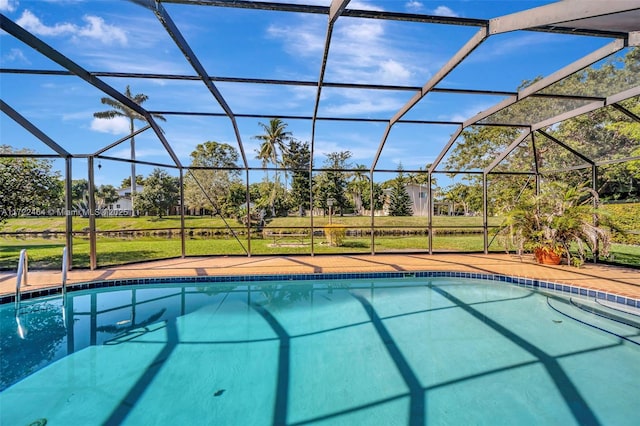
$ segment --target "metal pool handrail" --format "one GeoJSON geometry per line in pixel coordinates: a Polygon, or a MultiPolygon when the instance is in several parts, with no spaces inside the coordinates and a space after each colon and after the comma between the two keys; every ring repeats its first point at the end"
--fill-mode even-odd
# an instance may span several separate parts
{"type": "Polygon", "coordinates": [[[17,272],[16,289],[15,304],[16,314],[20,306],[21,296],[20,290],[23,280],[25,285],[29,284],[28,283],[27,273],[28,271],[28,258],[26,249],[22,249],[20,252],[19,261],[17,272]]]}

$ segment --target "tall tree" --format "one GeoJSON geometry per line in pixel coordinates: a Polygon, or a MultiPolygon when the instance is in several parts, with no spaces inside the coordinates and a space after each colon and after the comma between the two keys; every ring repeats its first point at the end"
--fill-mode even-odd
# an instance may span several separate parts
{"type": "Polygon", "coordinates": [[[283,156],[283,163],[286,169],[291,171],[292,177],[290,194],[291,200],[293,206],[298,206],[299,216],[304,215],[305,209],[310,208],[310,198],[311,180],[309,171],[311,158],[309,143],[298,141],[292,138],[289,143],[288,149],[283,156]]]}
{"type": "MultiPolygon", "coordinates": [[[[0,157],[0,223],[10,216],[33,215],[49,214],[50,210],[62,207],[63,203],[63,183],[59,172],[52,171],[52,161],[26,157],[0,157]]],[[[7,145],[0,145],[0,154],[32,154],[31,150],[15,150],[7,145]]]]}
{"type": "Polygon", "coordinates": [[[347,187],[352,197],[355,210],[357,214],[361,215],[364,206],[363,201],[363,195],[370,183],[367,166],[360,164],[356,164],[355,168],[356,170],[352,172],[351,179],[348,183],[347,187]]]}
{"type": "Polygon", "coordinates": [[[213,209],[220,213],[229,213],[240,207],[228,205],[231,184],[239,183],[239,172],[237,163],[239,155],[236,149],[229,144],[212,141],[208,141],[197,145],[191,156],[190,170],[185,177],[185,204],[194,209],[213,209]]]}
{"type": "MultiPolygon", "coordinates": [[[[274,174],[274,184],[272,194],[270,199],[271,213],[275,216],[274,205],[275,198],[279,184],[277,168],[281,165],[280,158],[285,155],[287,148],[287,144],[291,138],[291,132],[286,131],[287,124],[279,118],[272,118],[267,125],[261,122],[258,125],[264,130],[264,134],[254,136],[254,139],[261,141],[256,158],[261,159],[264,168],[270,163],[276,167],[276,171],[274,174]]],[[[268,180],[268,172],[267,174],[267,182],[268,180]]]]}
{"type": "Polygon", "coordinates": [[[369,210],[382,210],[384,206],[385,200],[385,194],[383,188],[381,184],[374,181],[372,185],[373,189],[373,197],[371,195],[371,186],[368,185],[364,187],[362,195],[362,200],[363,208],[369,210]],[[373,200],[373,206],[371,203],[372,198],[373,200]]]}
{"type": "Polygon", "coordinates": [[[264,130],[264,134],[254,136],[254,138],[262,142],[259,148],[257,158],[261,160],[264,166],[271,162],[276,167],[280,164],[279,157],[286,152],[288,147],[287,144],[291,138],[291,132],[285,130],[288,125],[279,118],[272,118],[267,125],[261,122],[257,124],[264,130]]]}
{"type": "MultiPolygon", "coordinates": [[[[611,106],[590,112],[543,129],[557,140],[595,161],[616,160],[634,156],[637,151],[640,124],[611,106]]],[[[545,93],[592,96],[608,96],[637,86],[637,76],[640,69],[640,47],[629,48],[624,57],[616,56],[602,64],[579,71],[545,89],[545,93]]],[[[582,175],[571,172],[576,166],[584,165],[585,161],[555,142],[539,134],[535,134],[535,139],[526,138],[515,151],[504,159],[495,170],[503,172],[533,172],[536,167],[548,179],[559,179],[576,185],[584,181],[582,175]]],[[[445,167],[449,170],[483,169],[506,147],[518,137],[519,131],[511,128],[484,126],[473,126],[464,131],[448,157],[445,167]]],[[[584,105],[584,100],[533,97],[487,117],[484,122],[519,123],[533,121],[540,121],[584,105]]],[[[640,194],[638,176],[634,173],[635,163],[631,161],[622,164],[599,167],[599,191],[601,198],[632,198],[640,194]]],[[[501,186],[495,189],[494,193],[517,194],[523,189],[518,179],[499,179],[493,183],[501,186]]],[[[640,114],[640,99],[636,97],[618,103],[636,115],[640,114]]],[[[468,179],[471,185],[480,186],[479,178],[472,176],[468,179]]],[[[527,87],[541,78],[525,81],[520,88],[527,87]]]]}
{"type": "Polygon", "coordinates": [[[334,204],[334,209],[340,208],[340,215],[342,216],[346,208],[350,207],[347,196],[348,172],[342,171],[351,168],[349,161],[352,155],[351,151],[341,151],[329,153],[323,164],[324,170],[315,177],[313,182],[314,200],[315,207],[320,207],[327,212],[327,199],[332,198],[336,200],[334,204]]]}
{"type": "Polygon", "coordinates": [[[404,172],[401,163],[397,170],[397,177],[391,181],[391,190],[389,196],[389,216],[412,216],[412,205],[411,200],[406,188],[406,182],[407,178],[404,176],[404,172]]]}
{"type": "MultiPolygon", "coordinates": [[[[107,105],[113,109],[94,113],[94,117],[101,119],[112,119],[118,117],[124,117],[129,120],[129,128],[130,134],[135,133],[135,120],[146,121],[144,117],[120,102],[108,97],[102,97],[100,103],[107,105]]],[[[135,137],[130,137],[131,165],[131,177],[130,181],[131,191],[131,198],[133,204],[135,201],[136,188],[135,143],[135,137]]],[[[135,103],[139,105],[148,100],[148,96],[144,94],[140,94],[132,95],[129,84],[127,85],[124,93],[126,97],[130,99],[135,103]]],[[[153,117],[163,121],[167,121],[162,115],[154,114],[153,117]]]]}
{"type": "Polygon", "coordinates": [[[453,207],[453,211],[456,212],[459,205],[462,209],[462,214],[466,216],[473,212],[481,211],[482,205],[482,189],[477,185],[468,185],[458,182],[445,190],[444,196],[445,200],[451,202],[453,207]]]}
{"type": "Polygon", "coordinates": [[[178,178],[171,176],[165,171],[159,168],[155,168],[147,178],[144,188],[135,201],[135,209],[141,211],[145,211],[153,214],[157,214],[159,218],[162,218],[164,212],[169,210],[171,207],[176,206],[179,200],[179,182],[178,178]]]}
{"type": "Polygon", "coordinates": [[[104,208],[110,204],[115,203],[119,198],[116,188],[112,185],[102,185],[97,188],[96,194],[95,194],[98,202],[99,208],[104,208]]]}
{"type": "MultiPolygon", "coordinates": [[[[132,177],[128,176],[124,178],[123,178],[120,184],[120,188],[125,188],[130,186],[131,184],[131,178],[132,177]]],[[[136,176],[136,185],[141,186],[145,185],[144,184],[144,176],[140,174],[139,174],[137,175],[136,176]]]]}
{"type": "Polygon", "coordinates": [[[73,179],[71,186],[72,202],[77,203],[82,202],[87,197],[88,189],[88,181],[85,179],[73,179]]]}

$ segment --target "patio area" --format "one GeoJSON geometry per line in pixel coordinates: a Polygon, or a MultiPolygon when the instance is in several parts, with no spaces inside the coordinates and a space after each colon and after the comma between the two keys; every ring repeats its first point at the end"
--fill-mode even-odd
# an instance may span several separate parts
{"type": "MultiPolygon", "coordinates": [[[[640,270],[600,264],[586,264],[579,268],[564,265],[554,266],[536,264],[532,256],[520,256],[505,254],[439,254],[435,255],[421,254],[376,254],[378,255],[305,256],[205,257],[182,258],[140,263],[94,270],[73,270],[68,272],[67,284],[73,284],[101,280],[112,280],[134,278],[201,276],[233,276],[273,274],[311,274],[345,272],[430,271],[453,271],[508,275],[566,284],[607,292],[640,300],[640,270]]],[[[23,286],[23,292],[60,286],[62,272],[31,270],[28,275],[28,284],[23,286]]],[[[0,277],[0,296],[10,295],[15,292],[16,272],[1,272],[0,277]]]]}

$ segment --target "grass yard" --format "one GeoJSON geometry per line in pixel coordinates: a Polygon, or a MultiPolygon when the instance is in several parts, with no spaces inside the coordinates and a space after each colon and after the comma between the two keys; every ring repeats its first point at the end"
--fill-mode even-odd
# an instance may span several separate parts
{"type": "MultiPolygon", "coordinates": [[[[129,217],[114,217],[96,218],[96,231],[144,231],[180,228],[180,217],[172,216],[160,218],[144,216],[135,218],[129,217]]],[[[5,224],[0,226],[0,232],[11,233],[34,232],[47,233],[65,232],[65,219],[61,217],[25,217],[8,219],[5,224]]],[[[427,227],[427,217],[394,217],[384,216],[374,218],[376,227],[410,228],[423,229],[427,227]]],[[[453,228],[458,229],[466,227],[482,227],[482,217],[473,217],[455,216],[449,217],[435,216],[433,225],[437,227],[453,228]]],[[[225,229],[227,224],[219,217],[215,216],[193,217],[185,217],[185,227],[196,229],[216,228],[225,229]]],[[[269,229],[310,227],[311,217],[279,217],[269,221],[265,227],[269,229]]],[[[372,218],[360,216],[334,216],[331,222],[343,224],[349,228],[370,228],[372,218]]],[[[74,232],[86,232],[89,228],[89,218],[72,217],[72,228],[74,232]]],[[[329,217],[314,217],[314,227],[321,227],[329,223],[329,217]]],[[[503,219],[497,217],[493,217],[489,219],[489,226],[498,226],[503,219]]],[[[237,220],[229,218],[225,221],[232,227],[244,227],[237,220]]]]}
{"type": "MultiPolygon", "coordinates": [[[[164,237],[147,237],[125,238],[99,237],[97,241],[97,260],[100,267],[136,262],[176,257],[181,256],[181,240],[177,234],[170,238],[164,237]]],[[[62,250],[64,246],[64,239],[60,238],[0,238],[0,269],[16,269],[20,250],[24,248],[28,249],[30,269],[60,269],[62,250]]],[[[185,247],[187,256],[226,255],[246,255],[245,249],[233,237],[221,238],[186,238],[185,247]]],[[[273,239],[251,239],[251,253],[255,255],[300,254],[311,254],[310,238],[300,240],[283,240],[274,245],[273,239]]],[[[433,252],[482,252],[483,242],[483,235],[436,235],[433,239],[433,252]]],[[[375,249],[377,253],[406,252],[426,252],[428,248],[428,240],[425,236],[375,237],[375,249]]],[[[359,237],[347,238],[342,247],[330,247],[322,237],[316,237],[314,250],[315,254],[338,254],[371,253],[371,237],[359,237]]],[[[613,261],[624,264],[640,266],[640,246],[615,244],[612,250],[613,261]]],[[[89,268],[89,242],[87,238],[74,238],[73,255],[73,265],[77,268],[89,268]]],[[[503,252],[502,248],[494,243],[490,251],[503,252]]],[[[248,242],[244,237],[239,240],[248,249],[248,242]]]]}
{"type": "MultiPolygon", "coordinates": [[[[96,231],[123,231],[167,229],[179,229],[181,224],[179,215],[160,218],[143,216],[135,218],[129,217],[114,217],[96,218],[96,231]]],[[[0,226],[0,232],[10,232],[14,233],[27,232],[46,232],[53,233],[65,231],[65,217],[25,217],[9,219],[5,224],[0,226]]],[[[194,228],[220,227],[225,228],[224,221],[217,217],[185,217],[185,227],[194,228]]],[[[89,230],[89,218],[72,217],[72,231],[81,232],[89,230]]],[[[230,226],[241,226],[234,220],[229,220],[230,226]]]]}
{"type": "MultiPolygon", "coordinates": [[[[186,256],[226,255],[246,255],[246,249],[255,255],[311,254],[310,217],[275,218],[267,224],[264,231],[276,233],[281,232],[297,234],[306,233],[306,236],[263,236],[262,232],[253,234],[250,243],[246,238],[243,227],[235,220],[227,220],[238,234],[239,242],[229,233],[223,220],[217,217],[185,217],[186,236],[185,250],[186,256]]],[[[181,256],[180,218],[173,216],[164,218],[146,217],[97,218],[96,223],[99,233],[97,239],[97,266],[107,266],[181,256]]],[[[61,267],[62,249],[64,245],[64,218],[57,217],[45,218],[36,217],[9,219],[0,229],[2,233],[39,232],[38,236],[0,236],[0,269],[16,269],[21,248],[28,248],[30,268],[57,269],[61,267]]],[[[377,233],[375,237],[375,252],[428,252],[428,237],[424,234],[428,220],[424,217],[374,217],[377,233]]],[[[438,252],[479,252],[483,250],[482,217],[446,217],[436,216],[434,222],[433,251],[438,252]]],[[[350,233],[340,247],[329,246],[323,236],[316,233],[314,240],[314,254],[371,253],[370,217],[336,217],[332,218],[333,224],[342,224],[350,233]]],[[[88,218],[73,217],[73,265],[77,268],[89,268],[88,218]]],[[[640,266],[640,245],[614,244],[612,261],[624,264],[640,266]]],[[[314,228],[318,233],[329,221],[329,217],[314,217],[314,228]]],[[[500,252],[504,250],[497,240],[490,245],[490,251],[500,252]]],[[[489,226],[499,226],[502,218],[490,218],[489,226]]],[[[490,242],[496,228],[491,228],[490,242]]]]}

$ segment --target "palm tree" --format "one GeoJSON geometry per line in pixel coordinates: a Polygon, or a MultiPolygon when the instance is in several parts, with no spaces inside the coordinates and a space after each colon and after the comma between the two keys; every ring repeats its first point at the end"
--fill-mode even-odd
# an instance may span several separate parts
{"type": "MultiPolygon", "coordinates": [[[[112,119],[118,117],[124,117],[128,119],[130,124],[130,135],[135,132],[134,120],[146,121],[145,117],[121,103],[109,97],[102,97],[101,103],[109,106],[114,109],[111,110],[93,113],[95,118],[104,119],[112,119]]],[[[131,151],[131,201],[133,206],[134,199],[136,191],[136,178],[135,155],[135,138],[131,137],[130,141],[131,151]]],[[[139,105],[148,100],[148,96],[144,94],[131,95],[130,85],[126,85],[125,96],[134,102],[139,105]]],[[[163,121],[167,120],[161,115],[153,113],[153,117],[163,121]]],[[[132,215],[135,215],[135,210],[132,209],[132,215]]]]}
{"type": "MultiPolygon", "coordinates": [[[[282,164],[279,158],[279,152],[282,157],[287,153],[288,149],[287,142],[291,140],[291,132],[286,131],[287,124],[278,118],[272,118],[268,125],[261,122],[259,124],[266,133],[254,136],[254,139],[260,140],[261,144],[258,150],[258,154],[256,158],[262,160],[263,167],[266,167],[268,163],[272,163],[277,168],[274,176],[274,182],[270,202],[273,213],[273,206],[278,180],[277,166],[282,164]]],[[[267,173],[267,182],[268,180],[268,171],[267,173]]]]}
{"type": "Polygon", "coordinates": [[[262,160],[263,166],[265,166],[270,162],[274,164],[277,168],[279,161],[278,150],[282,154],[286,153],[288,148],[287,142],[291,139],[291,132],[286,131],[287,124],[278,118],[272,118],[267,125],[261,122],[259,124],[265,132],[264,134],[254,136],[254,139],[262,140],[258,153],[257,158],[262,160]]]}
{"type": "Polygon", "coordinates": [[[363,206],[362,197],[365,187],[370,183],[369,176],[365,173],[369,171],[366,166],[361,164],[356,164],[355,169],[351,174],[351,180],[348,184],[349,189],[352,194],[355,208],[356,212],[360,215],[362,214],[363,206]]]}

